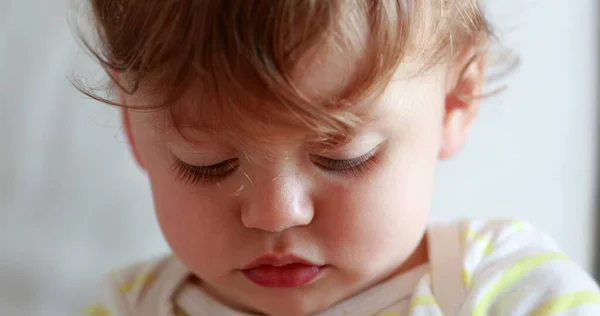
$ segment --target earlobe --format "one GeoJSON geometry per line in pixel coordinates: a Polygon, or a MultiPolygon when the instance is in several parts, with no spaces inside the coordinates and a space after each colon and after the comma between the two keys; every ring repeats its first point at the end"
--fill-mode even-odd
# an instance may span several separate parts
{"type": "Polygon", "coordinates": [[[447,159],[452,157],[458,153],[462,148],[466,140],[468,128],[467,118],[464,112],[458,111],[454,111],[446,115],[444,119],[444,123],[443,140],[439,155],[440,159],[447,159]]]}
{"type": "Polygon", "coordinates": [[[448,92],[445,102],[445,112],[443,120],[443,138],[439,155],[441,159],[447,159],[457,154],[462,148],[466,141],[469,130],[479,110],[484,83],[485,69],[485,55],[478,55],[474,53],[470,53],[463,57],[464,61],[457,64],[460,71],[456,72],[454,87],[448,92]]]}

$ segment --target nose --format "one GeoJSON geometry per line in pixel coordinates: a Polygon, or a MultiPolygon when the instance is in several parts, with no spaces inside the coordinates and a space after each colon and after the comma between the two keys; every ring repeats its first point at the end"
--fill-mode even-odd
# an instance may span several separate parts
{"type": "Polygon", "coordinates": [[[257,229],[269,232],[280,232],[294,227],[303,226],[310,224],[314,216],[314,211],[310,195],[306,187],[298,177],[294,175],[279,176],[273,180],[266,179],[254,185],[247,196],[241,212],[241,221],[245,227],[257,229]]]}

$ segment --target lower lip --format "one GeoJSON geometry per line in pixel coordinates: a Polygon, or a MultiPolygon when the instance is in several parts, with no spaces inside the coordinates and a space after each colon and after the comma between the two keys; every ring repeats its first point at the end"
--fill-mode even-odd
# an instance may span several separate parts
{"type": "Polygon", "coordinates": [[[269,265],[263,265],[255,268],[244,270],[243,271],[245,275],[249,280],[262,287],[276,287],[285,288],[298,287],[309,283],[318,277],[321,273],[323,268],[322,267],[299,264],[290,264],[288,265],[278,267],[269,265]]]}

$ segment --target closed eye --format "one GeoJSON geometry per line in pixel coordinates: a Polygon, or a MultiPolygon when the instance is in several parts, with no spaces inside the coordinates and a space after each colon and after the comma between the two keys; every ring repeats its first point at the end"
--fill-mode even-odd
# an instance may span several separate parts
{"type": "Polygon", "coordinates": [[[379,156],[376,148],[368,153],[359,157],[341,160],[328,158],[321,156],[311,156],[311,161],[318,167],[323,170],[334,174],[343,175],[347,174],[354,175],[360,175],[370,170],[377,162],[379,156]]]}
{"type": "Polygon", "coordinates": [[[178,180],[186,184],[190,184],[191,185],[201,183],[213,183],[217,181],[222,180],[233,173],[238,168],[239,164],[238,159],[232,159],[221,162],[217,164],[206,166],[202,166],[192,165],[184,162],[179,159],[175,159],[173,167],[177,175],[178,180]]]}

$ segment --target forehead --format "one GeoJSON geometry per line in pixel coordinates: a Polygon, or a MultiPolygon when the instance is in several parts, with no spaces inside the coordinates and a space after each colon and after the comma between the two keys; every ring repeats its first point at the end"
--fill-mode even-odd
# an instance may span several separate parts
{"type": "Polygon", "coordinates": [[[244,129],[227,124],[223,125],[219,128],[180,124],[176,129],[170,117],[161,113],[155,113],[145,119],[150,125],[153,132],[163,141],[175,143],[185,143],[190,146],[197,147],[208,147],[225,144],[238,148],[246,148],[250,152],[264,153],[264,148],[278,148],[277,145],[307,146],[313,149],[327,151],[344,145],[353,140],[356,135],[373,132],[384,132],[389,130],[400,131],[404,130],[409,126],[420,122],[421,116],[441,111],[444,96],[443,72],[437,71],[429,74],[408,79],[399,79],[392,81],[383,94],[369,108],[369,113],[355,129],[353,134],[345,135],[331,135],[324,137],[309,130],[291,126],[270,124],[264,121],[244,120],[231,123],[243,125],[244,129]]]}
{"type": "MultiPolygon", "coordinates": [[[[382,93],[362,96],[360,104],[355,104],[336,112],[342,116],[354,116],[360,118],[360,122],[349,128],[319,134],[319,126],[315,126],[311,129],[296,122],[288,124],[294,117],[281,118],[265,116],[261,116],[261,112],[253,113],[242,104],[238,107],[223,108],[217,105],[202,103],[194,89],[187,90],[175,107],[147,115],[145,121],[150,121],[152,128],[161,138],[171,140],[185,140],[192,143],[219,142],[250,144],[274,144],[290,138],[290,135],[298,135],[294,141],[302,141],[306,143],[340,145],[352,138],[354,133],[377,126],[395,116],[404,115],[427,103],[426,97],[435,93],[435,85],[442,81],[445,74],[444,67],[435,67],[426,72],[419,72],[422,65],[417,62],[404,62],[397,68],[391,81],[386,83],[382,93]]],[[[335,100],[352,88],[353,81],[365,62],[359,54],[344,54],[333,51],[326,54],[318,54],[300,63],[296,73],[296,86],[300,94],[326,105],[328,100],[335,100]]],[[[270,99],[263,108],[271,107],[272,115],[290,115],[285,110],[277,111],[277,107],[284,108],[284,104],[273,104],[270,99]]],[[[318,125],[320,121],[308,122],[318,125]]]]}
{"type": "MultiPolygon", "coordinates": [[[[369,61],[365,57],[364,49],[359,48],[365,45],[349,49],[345,49],[347,45],[340,43],[333,48],[327,47],[323,47],[317,51],[306,54],[297,64],[293,73],[293,80],[295,81],[299,91],[310,99],[321,101],[329,99],[340,99],[345,96],[350,95],[356,80],[361,77],[361,73],[369,61]]],[[[363,96],[364,100],[375,96],[363,96]]]]}

